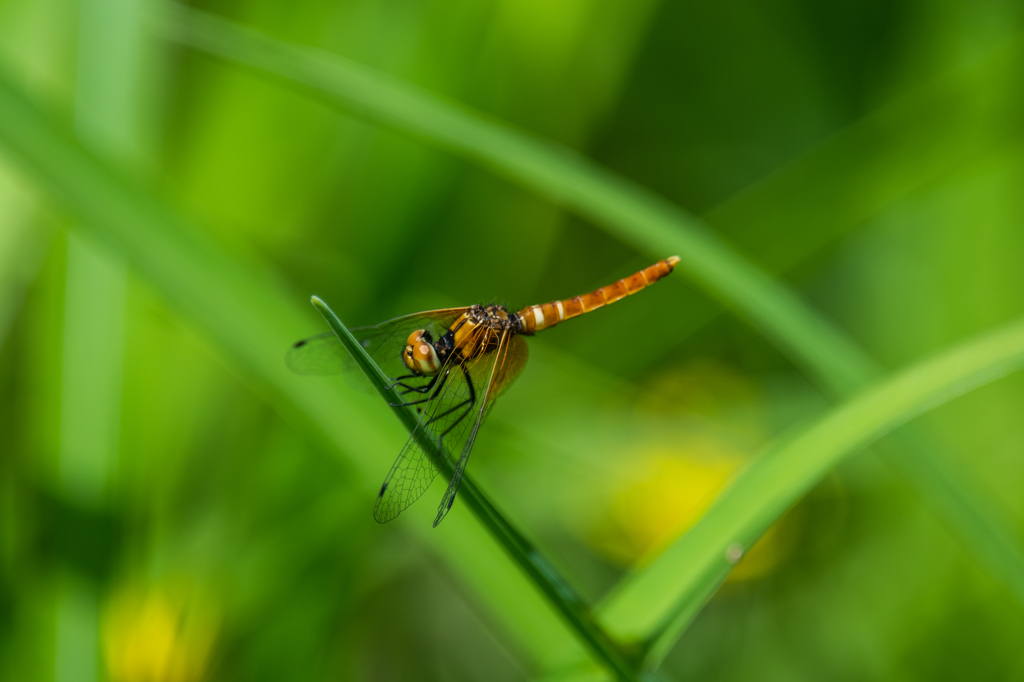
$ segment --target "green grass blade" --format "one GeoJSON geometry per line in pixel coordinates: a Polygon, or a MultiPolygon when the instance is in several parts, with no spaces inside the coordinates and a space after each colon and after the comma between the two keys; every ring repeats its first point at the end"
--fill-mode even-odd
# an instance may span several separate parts
{"type": "Polygon", "coordinates": [[[626,640],[646,640],[651,637],[648,662],[657,665],[677,638],[733,567],[726,558],[729,547],[749,548],[774,522],[844,458],[860,450],[893,429],[936,406],[1024,367],[1024,322],[1018,321],[918,364],[862,393],[795,435],[769,447],[748,466],[716,501],[704,517],[689,531],[650,564],[619,585],[601,610],[603,619],[616,635],[626,640]]]}
{"type": "MultiPolygon", "coordinates": [[[[282,78],[371,121],[401,131],[483,165],[573,211],[653,257],[677,254],[683,259],[676,268],[759,330],[837,398],[849,397],[882,375],[881,368],[847,334],[809,308],[793,290],[776,280],[717,239],[701,221],[649,191],[602,168],[566,148],[528,135],[499,121],[383,73],[315,49],[292,46],[179,5],[164,4],[156,17],[155,27],[171,40],[282,78]]],[[[906,439],[887,449],[895,463],[937,513],[994,576],[1006,582],[1024,604],[1024,552],[1000,516],[962,482],[968,477],[915,438],[907,448],[906,439]]]]}
{"type": "Polygon", "coordinates": [[[485,165],[591,220],[659,259],[677,252],[682,259],[677,268],[752,322],[788,352],[793,359],[834,388],[848,391],[861,386],[870,366],[845,335],[801,304],[797,297],[720,243],[698,219],[644,188],[619,177],[565,147],[530,136],[503,123],[383,73],[321,51],[288,45],[207,14],[166,2],[162,7],[158,27],[167,37],[194,48],[277,75],[304,86],[359,115],[404,132],[485,165]]]}
{"type": "Polygon", "coordinates": [[[4,348],[13,323],[42,264],[43,257],[51,241],[51,231],[34,216],[37,202],[29,199],[21,183],[6,169],[0,169],[0,227],[0,351],[4,348]]]}
{"type": "MultiPolygon", "coordinates": [[[[294,295],[268,276],[266,264],[244,262],[220,250],[195,227],[99,162],[67,133],[48,121],[0,73],[0,145],[8,158],[80,219],[82,227],[98,242],[120,254],[135,272],[218,345],[226,362],[288,417],[319,430],[345,459],[369,503],[383,473],[379,454],[396,448],[397,426],[386,412],[333,385],[293,375],[284,365],[285,349],[315,326],[312,316],[301,314],[294,295]]],[[[490,517],[478,524],[470,514],[450,514],[440,528],[430,529],[433,510],[423,507],[430,514],[405,528],[440,554],[539,668],[556,669],[586,656],[582,639],[547,603],[544,590],[562,590],[565,586],[548,578],[542,591],[535,588],[485,529],[490,517]]],[[[546,565],[538,554],[537,566],[546,565]]]]}
{"type": "MultiPolygon", "coordinates": [[[[602,660],[621,679],[628,680],[637,679],[634,667],[619,648],[600,627],[576,592],[547,560],[486,498],[467,474],[460,485],[460,499],[471,508],[479,519],[522,569],[544,593],[551,603],[582,637],[596,657],[602,660]]],[[[448,477],[452,474],[451,459],[437,450],[436,441],[426,430],[417,428],[418,416],[408,407],[397,406],[404,401],[393,387],[391,381],[330,308],[315,295],[312,302],[384,400],[389,404],[409,432],[417,435],[421,446],[448,477]]]]}

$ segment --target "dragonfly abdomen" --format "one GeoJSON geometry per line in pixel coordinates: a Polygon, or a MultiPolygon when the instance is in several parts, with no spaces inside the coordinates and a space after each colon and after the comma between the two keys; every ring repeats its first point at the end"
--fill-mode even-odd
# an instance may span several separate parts
{"type": "Polygon", "coordinates": [[[531,334],[556,325],[561,321],[572,318],[617,301],[637,292],[670,274],[680,259],[673,255],[627,277],[589,293],[572,298],[524,308],[517,313],[523,334],[531,334]]]}

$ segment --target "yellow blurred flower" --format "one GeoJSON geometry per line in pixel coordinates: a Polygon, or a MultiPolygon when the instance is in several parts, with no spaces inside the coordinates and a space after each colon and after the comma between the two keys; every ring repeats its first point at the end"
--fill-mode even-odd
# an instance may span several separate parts
{"type": "Polygon", "coordinates": [[[215,628],[209,615],[194,603],[190,605],[170,597],[166,592],[154,589],[145,591],[132,588],[121,592],[110,602],[103,625],[103,648],[110,678],[114,682],[195,682],[203,678],[215,635],[215,628]]]}
{"type": "MultiPolygon", "coordinates": [[[[656,555],[696,523],[735,474],[746,458],[739,453],[730,451],[712,439],[691,441],[679,448],[655,448],[629,458],[632,463],[629,476],[621,476],[612,490],[606,513],[590,529],[590,543],[609,559],[622,565],[634,565],[656,555]]],[[[730,576],[730,580],[744,580],[758,577],[772,570],[790,550],[792,534],[775,524],[753,547],[745,550],[730,576]]],[[[792,525],[785,517],[781,524],[792,525]]]]}
{"type": "Polygon", "coordinates": [[[730,457],[717,457],[709,459],[679,457],[673,451],[655,450],[638,457],[632,456],[631,476],[618,478],[621,484],[614,488],[605,518],[594,528],[591,539],[594,546],[612,560],[625,565],[635,563],[640,557],[665,545],[694,523],[705,510],[736,469],[740,461],[730,457]]]}

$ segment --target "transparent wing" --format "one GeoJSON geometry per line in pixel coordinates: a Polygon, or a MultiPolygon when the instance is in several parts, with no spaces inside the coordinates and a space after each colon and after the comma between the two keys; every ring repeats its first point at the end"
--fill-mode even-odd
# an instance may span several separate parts
{"type": "Polygon", "coordinates": [[[337,373],[348,369],[350,356],[345,350],[337,336],[332,332],[325,332],[315,336],[300,340],[291,347],[285,357],[286,366],[297,374],[310,375],[321,375],[337,373]]]}
{"type": "Polygon", "coordinates": [[[451,508],[461,483],[471,450],[475,442],[479,429],[498,396],[507,389],[523,369],[528,358],[528,347],[523,338],[506,332],[500,341],[497,349],[487,357],[487,361],[478,363],[474,368],[477,380],[485,386],[476,415],[473,427],[464,445],[458,462],[454,468],[453,476],[439,505],[433,525],[435,527],[441,522],[451,508]]]}
{"type": "Polygon", "coordinates": [[[506,352],[495,373],[494,385],[488,398],[487,409],[493,406],[494,401],[508,389],[520,374],[524,368],[529,356],[529,345],[522,336],[514,335],[509,338],[506,352]]]}
{"type": "MultiPolygon", "coordinates": [[[[446,458],[462,440],[473,419],[474,407],[480,403],[483,385],[478,385],[473,369],[481,363],[479,359],[470,363],[451,363],[442,368],[434,385],[429,388],[422,398],[417,398],[421,415],[418,424],[395,461],[380,489],[374,508],[374,519],[381,523],[391,521],[426,491],[438,473],[438,469],[433,460],[421,445],[420,438],[427,438],[433,441],[446,458]]],[[[416,391],[409,391],[406,396],[420,396],[416,391]]]]}
{"type": "MultiPolygon", "coordinates": [[[[407,373],[400,354],[410,333],[418,329],[427,329],[437,339],[468,308],[451,308],[412,314],[389,320],[374,326],[353,328],[352,333],[387,375],[393,378],[407,373]]],[[[358,371],[358,367],[333,332],[325,332],[296,342],[289,350],[285,359],[286,365],[296,374],[311,375],[333,374],[350,371],[358,371]]]]}

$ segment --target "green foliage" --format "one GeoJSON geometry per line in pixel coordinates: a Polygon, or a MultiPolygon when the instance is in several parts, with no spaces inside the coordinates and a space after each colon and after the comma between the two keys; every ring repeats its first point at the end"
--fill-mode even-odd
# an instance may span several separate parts
{"type": "Polygon", "coordinates": [[[0,466],[0,677],[15,679],[201,679],[777,679],[1014,677],[1024,576],[1016,491],[1023,480],[1018,377],[987,385],[1024,365],[1021,251],[1020,38],[1008,6],[742,4],[729,7],[639,2],[493,3],[251,2],[222,6],[72,4],[0,2],[0,426],[7,435],[0,466]],[[406,409],[385,410],[395,392],[338,318],[371,323],[403,313],[506,296],[525,305],[590,290],[673,252],[683,257],[676,274],[646,292],[531,339],[531,365],[489,418],[452,515],[432,530],[436,487],[391,525],[372,523],[372,498],[416,416],[406,409]],[[294,376],[282,363],[286,347],[324,326],[303,305],[313,291],[315,305],[379,390],[372,398],[340,381],[294,376]]]}

